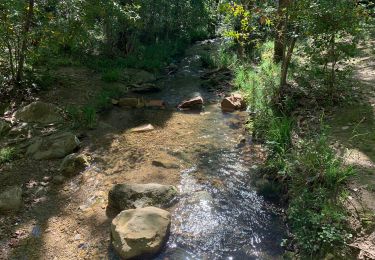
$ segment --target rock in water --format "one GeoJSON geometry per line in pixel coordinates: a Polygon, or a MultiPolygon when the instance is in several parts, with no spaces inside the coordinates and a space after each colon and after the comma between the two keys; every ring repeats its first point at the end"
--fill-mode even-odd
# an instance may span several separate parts
{"type": "Polygon", "coordinates": [[[109,206],[116,209],[121,210],[151,206],[161,207],[162,208],[170,206],[175,200],[178,193],[177,188],[171,185],[164,185],[152,183],[147,184],[118,184],[113,187],[109,192],[108,200],[109,206]]]}
{"type": "Polygon", "coordinates": [[[170,231],[171,217],[169,212],[155,207],[145,207],[147,208],[132,209],[123,211],[114,218],[111,225],[112,244],[117,253],[124,259],[129,259],[133,258],[142,259],[149,259],[160,251],[166,242],[170,231]]]}
{"type": "Polygon", "coordinates": [[[11,128],[9,123],[7,121],[0,119],[0,137],[7,134],[11,128]]]}
{"type": "Polygon", "coordinates": [[[15,112],[14,117],[18,120],[30,123],[32,122],[35,123],[47,124],[54,123],[61,121],[62,121],[62,117],[60,115],[58,111],[58,109],[55,105],[38,101],[36,101],[26,106],[15,112]]]}
{"type": "Polygon", "coordinates": [[[232,94],[231,96],[227,97],[224,98],[221,103],[221,107],[224,112],[232,112],[236,110],[240,110],[246,108],[246,104],[243,97],[239,94],[232,94]]]}
{"type": "Polygon", "coordinates": [[[80,143],[77,137],[73,134],[69,132],[62,132],[64,133],[55,134],[44,138],[38,137],[34,139],[32,143],[27,149],[26,154],[32,157],[37,160],[62,158],[68,154],[72,153],[76,148],[78,148],[80,143]]]}
{"type": "Polygon", "coordinates": [[[22,203],[22,190],[19,186],[14,186],[7,189],[3,192],[0,195],[0,212],[15,211],[16,211],[21,207],[22,203]]]}
{"type": "Polygon", "coordinates": [[[131,129],[131,132],[138,132],[136,133],[146,132],[154,130],[154,128],[151,124],[148,124],[144,125],[131,129]]]}
{"type": "Polygon", "coordinates": [[[60,166],[60,170],[63,174],[63,175],[68,177],[79,173],[89,166],[88,158],[85,155],[72,153],[66,156],[63,160],[60,166]]]}
{"type": "Polygon", "coordinates": [[[186,100],[182,101],[178,106],[179,109],[202,109],[202,108],[204,102],[202,97],[200,96],[199,96],[186,100]]]}

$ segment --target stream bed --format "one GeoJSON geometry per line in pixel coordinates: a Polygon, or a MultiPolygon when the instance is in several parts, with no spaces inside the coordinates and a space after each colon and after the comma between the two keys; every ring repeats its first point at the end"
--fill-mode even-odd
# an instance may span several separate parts
{"type": "MultiPolygon", "coordinates": [[[[159,80],[157,84],[163,88],[161,92],[146,96],[146,98],[163,99],[167,104],[172,113],[180,113],[183,121],[184,115],[201,117],[200,123],[192,126],[191,130],[181,139],[181,143],[186,143],[186,139],[194,139],[194,143],[188,151],[175,149],[169,152],[187,163],[189,167],[181,169],[181,179],[178,187],[181,194],[179,201],[172,209],[172,219],[171,234],[164,250],[156,259],[174,259],[178,260],[191,259],[280,259],[283,251],[280,245],[284,234],[285,227],[276,207],[258,195],[253,183],[256,169],[257,154],[253,147],[251,139],[244,126],[249,114],[245,111],[240,111],[232,113],[223,113],[220,108],[221,97],[201,86],[203,81],[200,77],[208,70],[202,69],[200,55],[215,47],[215,42],[206,41],[198,44],[187,50],[185,58],[179,63],[177,72],[159,80]],[[175,108],[181,100],[200,95],[206,102],[202,112],[188,112],[176,111],[175,108]]],[[[138,120],[142,121],[137,114],[138,120]]]]}

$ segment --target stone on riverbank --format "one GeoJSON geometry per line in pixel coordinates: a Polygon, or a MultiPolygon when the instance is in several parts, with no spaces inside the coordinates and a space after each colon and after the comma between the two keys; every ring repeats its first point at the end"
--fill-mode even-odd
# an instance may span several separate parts
{"type": "Polygon", "coordinates": [[[33,142],[27,149],[26,154],[32,157],[37,160],[50,159],[55,159],[62,158],[68,154],[72,153],[76,149],[78,148],[80,143],[77,137],[73,134],[69,132],[64,132],[45,137],[40,137],[34,138],[33,142]]]}
{"type": "Polygon", "coordinates": [[[72,176],[81,172],[87,167],[89,166],[88,158],[85,155],[81,154],[77,154],[73,153],[66,156],[63,160],[60,166],[60,170],[64,176],[68,176],[66,177],[72,176]]]}
{"type": "Polygon", "coordinates": [[[18,120],[30,123],[38,123],[45,124],[56,123],[63,120],[62,119],[62,118],[58,111],[58,108],[54,105],[49,103],[45,103],[40,101],[36,101],[22,108],[15,112],[14,117],[18,120]]]}
{"type": "Polygon", "coordinates": [[[244,98],[239,94],[232,94],[231,96],[227,97],[224,98],[221,103],[221,107],[224,112],[232,112],[236,110],[240,110],[246,108],[246,104],[244,98]]]}
{"type": "Polygon", "coordinates": [[[154,130],[154,128],[151,124],[148,124],[144,125],[131,129],[131,132],[139,133],[144,132],[148,132],[154,130]]]}
{"type": "Polygon", "coordinates": [[[22,203],[22,190],[19,186],[14,186],[7,189],[3,192],[0,195],[0,213],[12,211],[16,211],[21,207],[22,203]]]}
{"type": "Polygon", "coordinates": [[[170,231],[171,217],[170,213],[161,209],[153,207],[147,207],[138,209],[124,210],[114,218],[111,225],[112,244],[117,253],[124,259],[138,258],[139,259],[148,259],[158,253],[166,242],[170,231]]]}
{"type": "Polygon", "coordinates": [[[171,185],[164,185],[152,183],[147,184],[117,184],[110,190],[108,198],[108,206],[116,209],[121,210],[151,206],[161,207],[162,208],[170,206],[175,200],[178,193],[177,188],[171,185]]]}

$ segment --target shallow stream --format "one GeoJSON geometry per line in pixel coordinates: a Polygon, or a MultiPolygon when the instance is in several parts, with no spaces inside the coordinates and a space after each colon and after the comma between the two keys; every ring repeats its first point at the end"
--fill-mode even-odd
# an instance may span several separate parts
{"type": "MultiPolygon", "coordinates": [[[[193,138],[197,147],[192,147],[184,156],[190,158],[189,167],[181,170],[181,180],[178,187],[181,193],[180,200],[172,211],[172,219],[171,234],[165,249],[157,259],[279,259],[282,254],[282,249],[280,245],[284,232],[284,227],[280,217],[272,204],[266,201],[257,193],[253,183],[256,167],[256,156],[251,139],[244,128],[244,124],[248,116],[246,112],[222,113],[219,106],[220,100],[219,96],[201,87],[202,80],[200,76],[206,71],[201,67],[200,54],[215,46],[214,42],[206,42],[195,45],[187,51],[186,56],[179,64],[177,73],[161,79],[158,83],[164,90],[146,98],[159,98],[165,100],[171,109],[182,100],[199,94],[205,101],[204,111],[196,114],[202,117],[201,122],[197,125],[192,126],[193,138]]],[[[192,112],[172,112],[185,114],[190,117],[192,112]]],[[[175,150],[173,155],[178,156],[184,155],[175,150]]]]}

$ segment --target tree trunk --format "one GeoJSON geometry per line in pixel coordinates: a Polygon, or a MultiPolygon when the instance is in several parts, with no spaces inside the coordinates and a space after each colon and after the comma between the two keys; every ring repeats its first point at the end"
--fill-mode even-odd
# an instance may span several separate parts
{"type": "Polygon", "coordinates": [[[26,13],[25,22],[23,31],[21,47],[19,56],[18,63],[16,78],[16,82],[19,83],[21,82],[23,74],[25,60],[26,58],[26,54],[28,46],[28,36],[31,26],[33,15],[34,4],[34,0],[29,0],[28,3],[28,7],[26,13]]]}
{"type": "Polygon", "coordinates": [[[274,61],[275,63],[279,63],[284,59],[285,47],[285,38],[286,20],[284,17],[285,13],[285,9],[289,6],[290,2],[290,0],[279,0],[278,8],[277,12],[278,22],[276,26],[276,30],[274,46],[274,61]]]}
{"type": "Polygon", "coordinates": [[[281,88],[285,86],[287,83],[287,78],[288,70],[292,56],[296,42],[297,38],[295,37],[294,36],[291,40],[291,42],[286,55],[284,59],[283,60],[281,73],[280,86],[281,88]]]}

